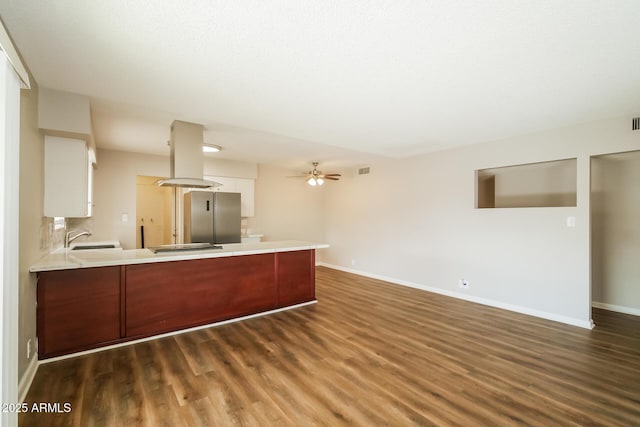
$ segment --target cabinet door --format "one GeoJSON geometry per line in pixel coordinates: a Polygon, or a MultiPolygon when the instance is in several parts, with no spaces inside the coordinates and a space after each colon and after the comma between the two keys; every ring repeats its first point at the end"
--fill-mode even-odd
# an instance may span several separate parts
{"type": "Polygon", "coordinates": [[[219,192],[235,192],[235,183],[233,178],[221,177],[205,177],[205,178],[216,182],[223,185],[212,188],[212,191],[219,192]]]}
{"type": "Polygon", "coordinates": [[[39,273],[37,296],[38,301],[37,314],[37,330],[40,358],[69,353],[105,345],[120,338],[120,266],[82,269],[53,271],[39,273]]]}
{"type": "Polygon", "coordinates": [[[276,254],[277,258],[278,305],[280,307],[311,301],[315,299],[315,250],[306,250],[302,251],[280,252],[276,254]]]}
{"type": "Polygon", "coordinates": [[[48,217],[86,217],[91,216],[91,194],[92,166],[89,160],[87,146],[85,141],[77,139],[49,136],[45,136],[44,195],[44,215],[48,217]]]}
{"type": "Polygon", "coordinates": [[[274,254],[260,254],[195,260],[132,265],[126,266],[126,337],[137,337],[172,331],[272,309],[276,307],[276,294],[274,254]]]}

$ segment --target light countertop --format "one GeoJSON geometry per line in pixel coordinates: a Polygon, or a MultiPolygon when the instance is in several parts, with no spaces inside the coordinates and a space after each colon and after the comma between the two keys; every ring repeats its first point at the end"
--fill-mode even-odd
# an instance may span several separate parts
{"type": "Polygon", "coordinates": [[[222,244],[222,249],[197,250],[192,251],[161,253],[154,254],[149,249],[139,249],[123,250],[123,248],[82,250],[59,249],[41,259],[30,267],[29,272],[35,272],[123,265],[175,261],[224,257],[315,249],[328,248],[329,244],[289,240],[287,241],[257,242],[228,244],[222,244]]]}

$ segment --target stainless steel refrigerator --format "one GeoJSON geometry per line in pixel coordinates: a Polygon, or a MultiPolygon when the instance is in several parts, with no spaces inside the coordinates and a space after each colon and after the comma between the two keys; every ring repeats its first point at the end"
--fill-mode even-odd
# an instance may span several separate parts
{"type": "Polygon", "coordinates": [[[211,192],[203,191],[192,191],[184,195],[184,243],[213,243],[217,244],[228,243],[241,243],[241,204],[240,193],[211,192]]]}

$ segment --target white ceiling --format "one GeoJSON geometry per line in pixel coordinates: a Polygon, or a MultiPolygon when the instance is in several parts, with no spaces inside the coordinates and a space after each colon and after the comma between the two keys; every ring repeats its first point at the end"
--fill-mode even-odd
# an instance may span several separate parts
{"type": "Polygon", "coordinates": [[[640,114],[640,1],[636,0],[492,0],[390,0],[342,1],[264,0],[260,1],[168,0],[1,0],[0,15],[39,85],[91,96],[97,146],[144,152],[166,153],[170,121],[178,119],[205,124],[205,141],[224,146],[221,157],[292,166],[313,161],[363,163],[377,156],[405,157],[448,147],[491,140],[610,117],[640,114]]]}

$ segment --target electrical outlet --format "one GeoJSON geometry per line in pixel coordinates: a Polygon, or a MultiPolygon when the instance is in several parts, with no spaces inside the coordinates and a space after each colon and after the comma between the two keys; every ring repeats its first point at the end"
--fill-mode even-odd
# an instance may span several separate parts
{"type": "Polygon", "coordinates": [[[464,279],[460,279],[458,282],[458,286],[461,288],[466,289],[468,289],[470,285],[469,281],[464,279]]]}
{"type": "Polygon", "coordinates": [[[356,260],[354,259],[351,260],[351,265],[354,266],[356,265],[356,260]]]}
{"type": "Polygon", "coordinates": [[[27,359],[30,359],[31,353],[31,339],[28,339],[27,344],[27,359]]]}

